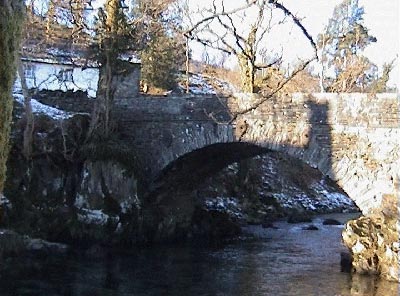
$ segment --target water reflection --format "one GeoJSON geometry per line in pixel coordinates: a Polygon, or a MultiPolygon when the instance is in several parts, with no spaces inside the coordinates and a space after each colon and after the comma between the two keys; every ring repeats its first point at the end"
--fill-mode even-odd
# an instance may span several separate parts
{"type": "Polygon", "coordinates": [[[373,277],[364,275],[360,275],[354,274],[351,278],[351,284],[350,295],[353,296],[396,296],[400,295],[399,284],[382,280],[378,278],[373,277]]]}
{"type": "Polygon", "coordinates": [[[104,258],[68,257],[9,259],[2,263],[0,269],[0,295],[96,295],[213,295],[272,295],[361,296],[399,296],[399,285],[383,281],[370,277],[341,273],[339,264],[342,247],[339,243],[341,228],[336,226],[323,226],[320,218],[313,222],[320,229],[316,231],[301,231],[302,225],[289,225],[283,222],[277,224],[278,230],[253,227],[248,230],[258,235],[258,239],[244,239],[221,248],[171,247],[162,247],[137,250],[122,254],[110,254],[104,258]]]}

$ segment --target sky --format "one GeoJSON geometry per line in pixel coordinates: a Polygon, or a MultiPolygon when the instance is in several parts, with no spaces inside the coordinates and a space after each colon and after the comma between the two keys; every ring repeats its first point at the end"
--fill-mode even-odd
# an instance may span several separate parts
{"type": "MultiPolygon", "coordinates": [[[[398,56],[400,52],[400,0],[359,0],[359,5],[364,7],[365,11],[364,18],[364,25],[369,29],[369,33],[377,38],[377,42],[369,45],[363,53],[367,57],[381,69],[383,64],[390,62],[398,56]]],[[[335,6],[342,2],[338,0],[286,0],[281,2],[293,13],[301,19],[303,24],[315,40],[318,34],[322,32],[333,12],[335,6]]],[[[272,33],[270,41],[271,45],[282,45],[287,63],[292,63],[297,59],[304,59],[312,55],[312,49],[308,42],[292,24],[282,26],[272,33]]],[[[395,63],[396,67],[391,74],[389,85],[400,87],[400,77],[399,56],[395,63]]],[[[189,0],[190,9],[194,11],[199,7],[211,8],[212,0],[189,0]]],[[[204,51],[203,47],[192,43],[192,48],[194,57],[201,58],[202,52],[204,51]]],[[[240,0],[233,1],[225,1],[228,11],[229,5],[236,6],[240,6],[244,4],[245,0],[240,0]]]]}
{"type": "MultiPolygon", "coordinates": [[[[384,63],[390,62],[397,57],[395,63],[395,67],[391,74],[389,86],[396,86],[400,88],[400,0],[359,0],[359,5],[364,7],[365,11],[364,18],[364,25],[369,29],[369,33],[377,38],[377,42],[369,45],[363,53],[366,56],[381,69],[384,63]]],[[[288,68],[299,62],[299,59],[305,60],[313,55],[312,47],[292,22],[288,21],[285,25],[276,27],[271,33],[267,40],[268,48],[277,54],[283,53],[284,62],[288,68]]],[[[281,0],[281,2],[293,13],[302,20],[302,23],[316,41],[317,35],[322,32],[333,12],[335,6],[341,2],[341,0],[281,0]]],[[[196,10],[212,7],[213,0],[179,0],[188,2],[193,20],[196,20],[196,10]]],[[[203,59],[205,50],[203,46],[195,42],[190,42],[193,57],[198,60],[203,59]]],[[[246,4],[246,0],[224,0],[226,10],[246,4]]],[[[93,7],[99,7],[107,0],[93,0],[93,7]]],[[[231,57],[227,64],[235,65],[235,60],[231,57]]],[[[212,51],[207,50],[212,59],[216,55],[212,51]]],[[[132,0],[125,0],[127,4],[132,0]]],[[[215,0],[220,3],[223,0],[215,0]]],[[[243,23],[244,29],[247,23],[243,23]]]]}

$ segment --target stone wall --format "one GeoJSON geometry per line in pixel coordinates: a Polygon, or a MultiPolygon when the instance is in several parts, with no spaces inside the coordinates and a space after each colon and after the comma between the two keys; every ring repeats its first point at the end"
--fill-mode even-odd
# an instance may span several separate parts
{"type": "Polygon", "coordinates": [[[95,99],[89,98],[86,92],[80,91],[66,91],[68,92],[60,91],[53,91],[43,90],[33,96],[33,98],[44,104],[48,105],[55,108],[65,110],[71,112],[77,112],[86,113],[90,114],[94,105],[95,99]]]}
{"type": "MultiPolygon", "coordinates": [[[[236,140],[256,143],[269,148],[287,153],[304,161],[324,173],[337,182],[342,187],[364,212],[368,212],[380,204],[383,194],[394,192],[394,176],[400,169],[400,128],[399,101],[396,94],[380,94],[375,96],[364,94],[316,94],[310,95],[294,94],[289,96],[271,98],[255,110],[238,117],[235,134],[236,140]]],[[[259,98],[252,96],[241,96],[231,102],[231,108],[240,111],[253,105],[259,98]]]]}
{"type": "Polygon", "coordinates": [[[215,97],[138,97],[133,99],[119,100],[118,106],[114,111],[114,117],[118,119],[118,133],[135,151],[135,155],[139,176],[146,186],[147,182],[155,179],[164,167],[181,156],[194,150],[216,143],[233,142],[233,127],[226,123],[230,117],[224,105],[215,97]]]}
{"type": "MultiPolygon", "coordinates": [[[[239,95],[229,98],[220,98],[216,96],[174,96],[170,97],[132,96],[119,95],[112,117],[117,121],[116,130],[122,139],[135,151],[136,171],[140,182],[139,187],[144,187],[153,181],[168,164],[190,152],[217,143],[244,142],[253,143],[269,149],[283,152],[302,160],[336,181],[349,195],[365,213],[380,204],[382,195],[394,192],[394,176],[400,169],[400,123],[399,100],[396,94],[339,94],[328,93],[311,95],[297,94],[270,98],[255,110],[239,115],[231,122],[232,116],[250,107],[261,98],[254,95],[239,95]]],[[[89,109],[92,100],[86,100],[87,104],[77,104],[74,98],[64,104],[53,99],[52,106],[66,105],[68,110],[85,111],[89,109]],[[79,110],[74,105],[81,106],[79,110]]],[[[223,147],[220,154],[224,153],[223,147]]]]}
{"type": "Polygon", "coordinates": [[[125,69],[118,74],[120,75],[114,75],[113,82],[116,90],[114,95],[116,100],[135,97],[139,94],[140,90],[141,68],[141,64],[137,63],[123,62],[123,69],[125,69]]]}

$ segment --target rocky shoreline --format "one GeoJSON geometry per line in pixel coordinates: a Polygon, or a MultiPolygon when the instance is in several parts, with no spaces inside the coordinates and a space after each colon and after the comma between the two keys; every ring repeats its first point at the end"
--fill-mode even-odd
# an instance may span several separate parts
{"type": "Polygon", "coordinates": [[[66,244],[50,242],[40,239],[31,238],[30,236],[18,234],[17,232],[7,229],[0,229],[0,259],[2,255],[3,256],[18,255],[26,253],[47,254],[65,254],[69,251],[70,247],[66,244]]]}

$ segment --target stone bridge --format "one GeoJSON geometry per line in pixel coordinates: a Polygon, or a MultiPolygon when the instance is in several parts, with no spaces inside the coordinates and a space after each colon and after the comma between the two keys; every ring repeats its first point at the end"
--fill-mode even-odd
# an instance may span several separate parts
{"type": "Polygon", "coordinates": [[[339,184],[356,203],[364,213],[379,205],[383,196],[395,192],[395,183],[400,171],[400,123],[399,100],[396,94],[330,94],[294,94],[270,98],[253,111],[243,112],[263,99],[254,95],[238,95],[227,98],[209,97],[142,97],[131,99],[120,99],[117,103],[118,127],[125,140],[129,142],[136,152],[138,171],[143,173],[138,177],[142,192],[148,192],[155,189],[162,184],[162,179],[173,175],[173,172],[180,171],[178,184],[190,184],[191,176],[211,173],[211,166],[218,169],[239,160],[270,151],[279,151],[299,159],[316,168],[339,184]]]}

